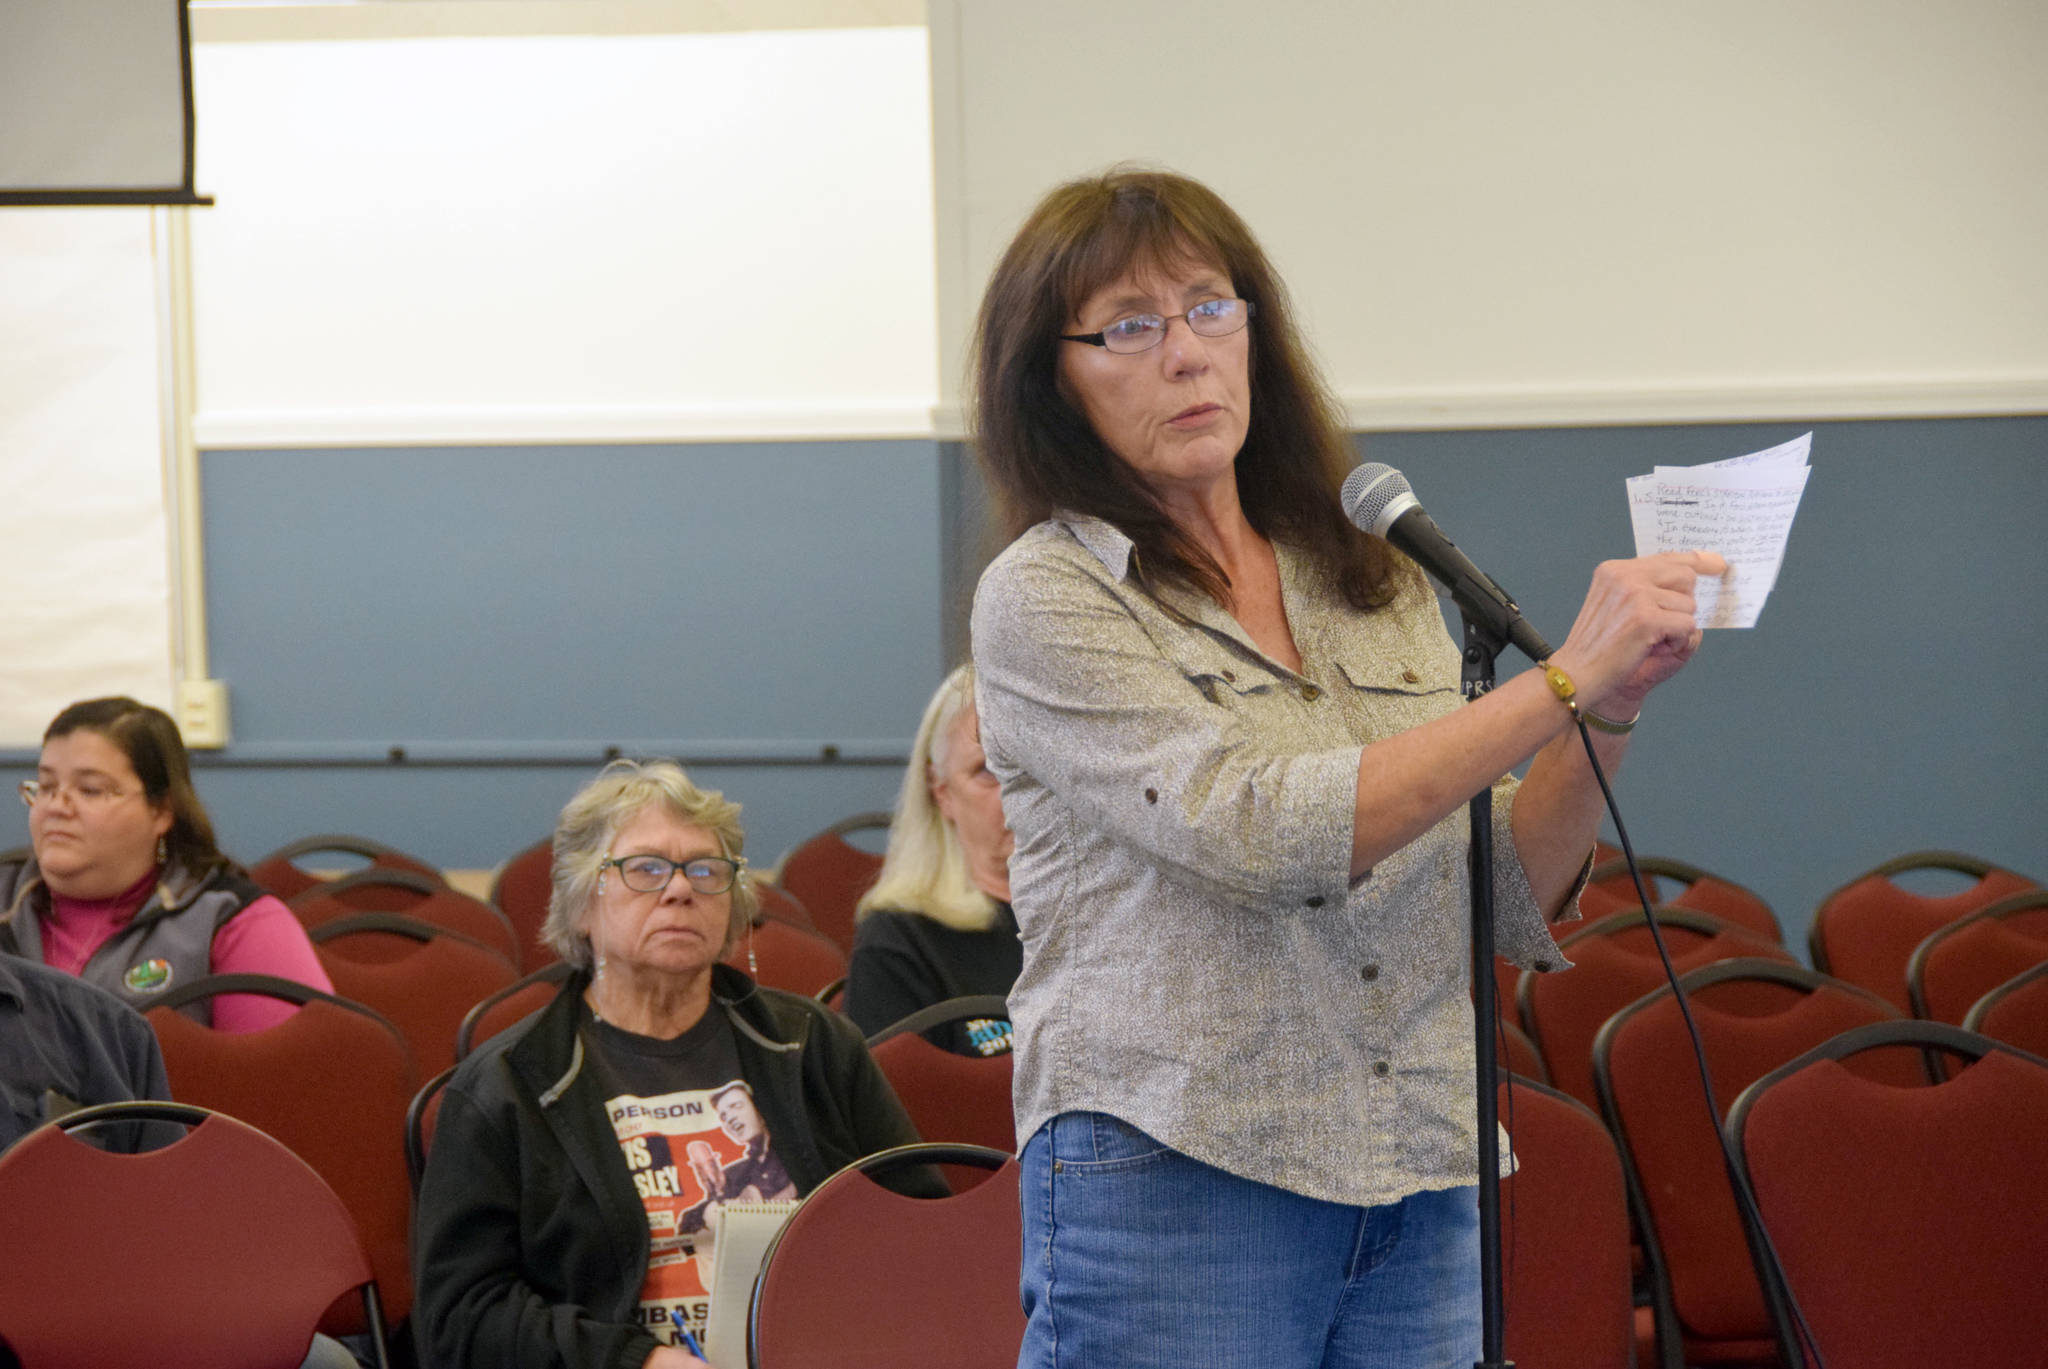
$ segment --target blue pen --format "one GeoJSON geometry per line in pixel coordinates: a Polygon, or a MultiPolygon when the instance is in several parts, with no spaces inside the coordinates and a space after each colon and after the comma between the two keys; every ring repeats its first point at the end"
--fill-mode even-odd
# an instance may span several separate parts
{"type": "Polygon", "coordinates": [[[701,1346],[689,1329],[680,1308],[671,1307],[669,1315],[683,1346],[700,1359],[704,1359],[705,1355],[701,1346]]]}

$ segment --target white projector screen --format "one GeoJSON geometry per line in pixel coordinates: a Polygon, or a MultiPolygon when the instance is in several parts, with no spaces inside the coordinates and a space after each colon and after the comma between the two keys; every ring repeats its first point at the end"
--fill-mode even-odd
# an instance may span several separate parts
{"type": "Polygon", "coordinates": [[[0,749],[34,748],[53,714],[75,700],[122,693],[168,708],[173,684],[172,616],[161,420],[156,277],[148,210],[83,208],[0,211],[0,516],[0,544],[9,549],[5,593],[0,595],[0,640],[8,644],[0,668],[0,749]]]}
{"type": "Polygon", "coordinates": [[[186,0],[9,0],[0,6],[0,162],[0,205],[198,203],[193,184],[193,116],[186,0]]]}

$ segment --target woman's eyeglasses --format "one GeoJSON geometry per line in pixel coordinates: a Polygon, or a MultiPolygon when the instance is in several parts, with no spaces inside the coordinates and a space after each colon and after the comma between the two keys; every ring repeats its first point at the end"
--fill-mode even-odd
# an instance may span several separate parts
{"type": "Polygon", "coordinates": [[[21,781],[17,789],[24,804],[32,808],[57,802],[61,795],[68,792],[75,805],[82,808],[94,808],[106,806],[133,792],[94,779],[85,779],[72,784],[46,784],[33,780],[21,781]]]}
{"type": "MultiPolygon", "coordinates": [[[[1153,314],[1137,314],[1118,319],[1099,332],[1075,335],[1059,335],[1064,340],[1099,346],[1117,354],[1130,354],[1151,350],[1164,340],[1170,321],[1169,317],[1153,314]]],[[[1228,298],[1204,301],[1190,309],[1183,316],[1193,332],[1202,337],[1222,337],[1243,330],[1254,311],[1253,302],[1241,299],[1228,298]]]]}
{"type": "Polygon", "coordinates": [[[679,862],[655,855],[635,855],[623,858],[607,858],[600,867],[616,868],[627,888],[638,892],[657,893],[666,889],[679,869],[693,890],[706,896],[724,893],[732,887],[746,862],[721,856],[702,856],[679,862]]]}

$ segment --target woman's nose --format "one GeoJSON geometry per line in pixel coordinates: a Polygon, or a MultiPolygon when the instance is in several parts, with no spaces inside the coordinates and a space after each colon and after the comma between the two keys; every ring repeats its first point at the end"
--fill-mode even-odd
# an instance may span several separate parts
{"type": "Polygon", "coordinates": [[[1196,333],[1184,316],[1170,316],[1166,322],[1166,332],[1159,346],[1163,354],[1162,360],[1171,375],[1198,373],[1207,368],[1209,360],[1206,340],[1196,333]]]}

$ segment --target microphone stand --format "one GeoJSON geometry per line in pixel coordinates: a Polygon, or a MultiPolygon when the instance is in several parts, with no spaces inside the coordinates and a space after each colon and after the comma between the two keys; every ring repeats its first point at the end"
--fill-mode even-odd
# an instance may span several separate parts
{"type": "MultiPolygon", "coordinates": [[[[1501,1259],[1495,979],[1492,796],[1490,785],[1481,788],[1469,801],[1468,871],[1471,908],[1471,982],[1474,1002],[1477,1091],[1479,1237],[1481,1267],[1482,1355],[1474,1369],[1514,1369],[1503,1356],[1504,1285],[1501,1259]]],[[[1465,640],[1462,684],[1468,703],[1490,691],[1496,683],[1496,659],[1507,638],[1461,608],[1465,640]]]]}

